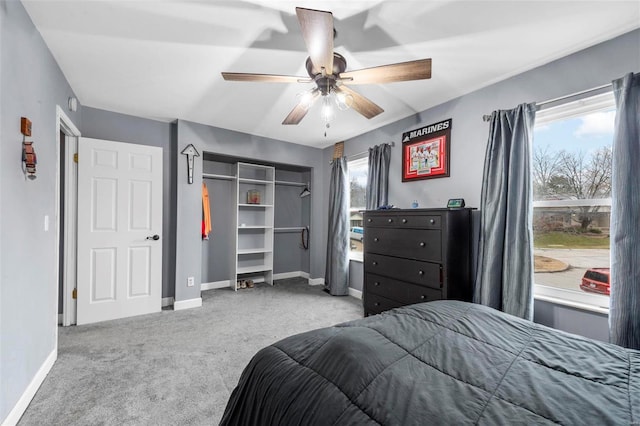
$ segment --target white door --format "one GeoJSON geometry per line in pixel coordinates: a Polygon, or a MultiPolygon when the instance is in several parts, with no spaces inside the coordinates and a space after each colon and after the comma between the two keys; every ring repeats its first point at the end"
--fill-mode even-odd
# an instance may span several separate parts
{"type": "Polygon", "coordinates": [[[85,138],[80,138],[78,146],[78,216],[77,271],[77,325],[161,311],[162,241],[162,148],[85,138]]]}

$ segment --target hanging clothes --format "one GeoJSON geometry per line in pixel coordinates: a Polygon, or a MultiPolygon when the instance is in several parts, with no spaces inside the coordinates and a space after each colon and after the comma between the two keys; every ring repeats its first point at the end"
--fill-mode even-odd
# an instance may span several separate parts
{"type": "Polygon", "coordinates": [[[205,183],[203,181],[202,186],[202,205],[203,209],[202,226],[202,239],[208,239],[210,233],[212,229],[211,215],[210,208],[210,203],[208,189],[205,183]]]}

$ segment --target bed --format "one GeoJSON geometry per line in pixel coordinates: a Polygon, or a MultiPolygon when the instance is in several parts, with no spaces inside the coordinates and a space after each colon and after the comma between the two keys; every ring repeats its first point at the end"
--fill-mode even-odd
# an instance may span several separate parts
{"type": "Polygon", "coordinates": [[[289,337],[259,351],[246,367],[228,403],[220,425],[310,425],[541,424],[640,424],[640,352],[558,331],[479,305],[456,301],[437,301],[403,307],[362,319],[289,337]]]}

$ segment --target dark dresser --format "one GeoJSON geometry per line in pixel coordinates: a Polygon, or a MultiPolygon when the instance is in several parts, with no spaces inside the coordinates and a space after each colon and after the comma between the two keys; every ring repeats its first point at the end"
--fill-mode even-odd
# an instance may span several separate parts
{"type": "Polygon", "coordinates": [[[453,299],[471,301],[472,295],[471,260],[471,213],[473,209],[407,209],[364,211],[364,275],[363,296],[365,316],[376,314],[399,306],[442,299],[453,299]]]}

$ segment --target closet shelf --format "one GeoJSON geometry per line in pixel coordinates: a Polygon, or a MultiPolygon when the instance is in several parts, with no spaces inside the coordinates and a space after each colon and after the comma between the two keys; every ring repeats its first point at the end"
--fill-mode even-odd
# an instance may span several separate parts
{"type": "Polygon", "coordinates": [[[282,181],[276,180],[275,183],[277,185],[282,185],[295,186],[302,187],[309,186],[305,183],[289,181],[282,181]]]}
{"type": "Polygon", "coordinates": [[[228,180],[236,180],[236,176],[207,173],[202,173],[202,177],[208,179],[228,180]]]}
{"type": "Polygon", "coordinates": [[[276,232],[297,232],[301,231],[305,229],[305,227],[278,227],[273,229],[276,232]]]}
{"type": "Polygon", "coordinates": [[[255,266],[238,267],[237,270],[237,274],[245,274],[250,273],[267,271],[271,271],[272,269],[270,265],[253,265],[255,266]]]}
{"type": "Polygon", "coordinates": [[[270,226],[259,225],[257,226],[253,225],[247,226],[240,226],[240,224],[237,228],[239,229],[237,230],[250,229],[271,229],[274,227],[270,226]]]}
{"type": "Polygon", "coordinates": [[[272,204],[254,204],[244,203],[242,204],[238,204],[238,207],[258,208],[274,207],[273,206],[272,204]]]}
{"type": "Polygon", "coordinates": [[[238,255],[252,254],[271,253],[272,251],[271,249],[265,248],[252,248],[250,249],[238,249],[237,252],[238,255]]]}

